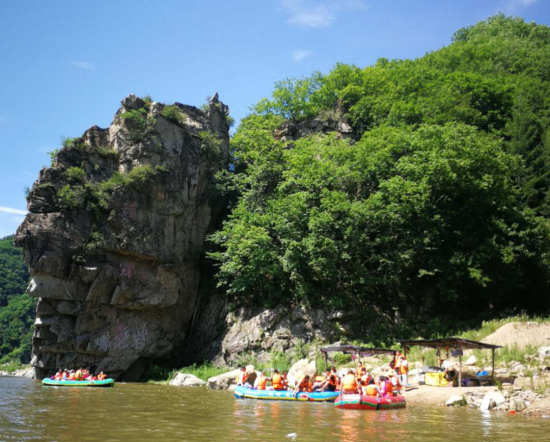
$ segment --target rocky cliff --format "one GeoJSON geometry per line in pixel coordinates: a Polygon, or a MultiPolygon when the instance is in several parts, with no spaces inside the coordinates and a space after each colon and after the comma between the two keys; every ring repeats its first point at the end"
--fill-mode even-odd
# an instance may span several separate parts
{"type": "Polygon", "coordinates": [[[200,269],[205,237],[223,206],[213,187],[215,172],[228,167],[228,108],[214,97],[205,111],[179,104],[168,106],[131,96],[124,99],[109,128],[92,127],[80,138],[66,141],[51,167],[42,170],[28,197],[28,215],[17,231],[16,244],[23,247],[24,257],[33,278],[27,293],[39,299],[33,342],[33,364],[40,379],[58,368],[86,366],[107,372],[111,377],[136,380],[149,362],[173,361],[180,358],[195,315],[201,277],[200,269]]]}

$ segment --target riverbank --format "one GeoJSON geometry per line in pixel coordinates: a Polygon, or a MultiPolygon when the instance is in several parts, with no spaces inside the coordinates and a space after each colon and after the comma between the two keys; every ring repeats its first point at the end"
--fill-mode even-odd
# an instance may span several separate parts
{"type": "Polygon", "coordinates": [[[468,406],[472,408],[480,408],[484,397],[489,396],[501,397],[502,403],[498,402],[494,404],[492,410],[510,412],[514,414],[520,412],[525,415],[544,417],[550,417],[550,396],[543,395],[531,390],[500,390],[495,387],[465,387],[457,388],[424,386],[416,386],[403,393],[409,406],[468,406]]]}
{"type": "Polygon", "coordinates": [[[17,364],[10,363],[6,364],[0,365],[0,376],[4,377],[8,376],[15,377],[22,377],[31,379],[35,377],[35,372],[34,368],[29,365],[17,364]]]}

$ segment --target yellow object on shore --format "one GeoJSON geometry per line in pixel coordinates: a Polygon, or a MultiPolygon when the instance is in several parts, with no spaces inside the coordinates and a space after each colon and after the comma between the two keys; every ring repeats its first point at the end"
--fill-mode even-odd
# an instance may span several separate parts
{"type": "Polygon", "coordinates": [[[433,372],[429,373],[425,373],[425,385],[444,387],[448,386],[450,382],[444,377],[444,372],[433,372]]]}

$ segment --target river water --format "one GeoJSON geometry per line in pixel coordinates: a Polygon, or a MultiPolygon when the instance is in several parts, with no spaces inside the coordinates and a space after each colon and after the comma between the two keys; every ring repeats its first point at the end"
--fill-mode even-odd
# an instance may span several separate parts
{"type": "Polygon", "coordinates": [[[230,392],[146,384],[116,384],[114,388],[78,389],[42,387],[40,382],[19,378],[0,377],[0,440],[83,441],[333,441],[345,442],[366,441],[421,441],[470,442],[483,440],[498,441],[550,441],[550,421],[538,418],[530,418],[498,412],[484,412],[465,408],[415,407],[399,410],[376,412],[337,409],[331,404],[319,403],[271,402],[248,400],[236,400],[230,392]]]}

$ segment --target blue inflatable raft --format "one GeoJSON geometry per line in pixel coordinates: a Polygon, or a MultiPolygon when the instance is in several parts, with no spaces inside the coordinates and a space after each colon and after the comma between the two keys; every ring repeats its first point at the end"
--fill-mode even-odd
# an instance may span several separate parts
{"type": "Polygon", "coordinates": [[[110,379],[91,381],[78,381],[58,380],[54,380],[47,378],[42,380],[42,386],[69,387],[76,387],[80,388],[85,387],[110,387],[114,386],[114,380],[110,379]]]}
{"type": "Polygon", "coordinates": [[[255,390],[239,386],[233,391],[236,398],[245,399],[243,398],[266,400],[281,400],[298,401],[321,402],[333,402],[338,397],[339,393],[337,392],[314,392],[310,393],[306,392],[295,393],[291,391],[261,390],[255,390]]]}

